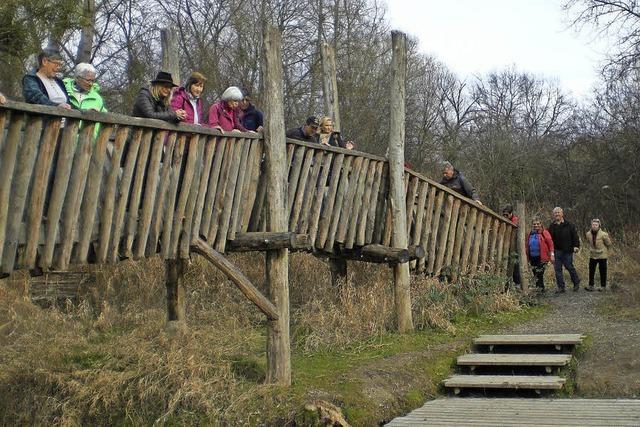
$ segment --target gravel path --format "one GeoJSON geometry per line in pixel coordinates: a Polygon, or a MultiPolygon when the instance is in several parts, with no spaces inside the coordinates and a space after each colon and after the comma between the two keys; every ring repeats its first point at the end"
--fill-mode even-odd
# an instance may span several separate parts
{"type": "MultiPolygon", "coordinates": [[[[636,398],[640,397],[640,321],[622,319],[614,313],[606,315],[602,307],[606,305],[617,306],[619,301],[637,294],[621,289],[611,292],[587,292],[582,288],[577,292],[573,292],[569,285],[565,294],[553,295],[553,290],[547,290],[548,295],[542,299],[551,305],[551,310],[543,317],[505,329],[503,333],[579,333],[589,335],[591,343],[584,351],[576,369],[576,393],[581,397],[619,397],[636,398]]],[[[626,286],[638,286],[637,282],[626,286]]]]}

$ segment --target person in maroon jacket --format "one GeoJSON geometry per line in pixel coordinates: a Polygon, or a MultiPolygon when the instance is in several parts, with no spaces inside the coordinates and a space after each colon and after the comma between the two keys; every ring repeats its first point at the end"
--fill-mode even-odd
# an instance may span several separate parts
{"type": "Polygon", "coordinates": [[[552,238],[549,232],[543,228],[542,221],[538,218],[532,219],[532,231],[528,234],[526,244],[526,254],[532,269],[536,282],[536,287],[540,292],[544,293],[544,272],[547,263],[555,261],[554,256],[554,246],[552,238]]]}
{"type": "Polygon", "coordinates": [[[221,100],[217,102],[210,107],[209,114],[208,125],[213,128],[217,129],[221,131],[227,131],[246,132],[247,130],[240,122],[238,107],[243,98],[243,93],[237,86],[231,86],[224,91],[221,97],[221,100]]]}
{"type": "Polygon", "coordinates": [[[182,123],[195,124],[201,124],[204,122],[202,101],[201,97],[206,79],[200,72],[192,72],[183,87],[177,88],[172,97],[171,102],[171,108],[175,111],[180,110],[184,110],[186,115],[182,123]]]}

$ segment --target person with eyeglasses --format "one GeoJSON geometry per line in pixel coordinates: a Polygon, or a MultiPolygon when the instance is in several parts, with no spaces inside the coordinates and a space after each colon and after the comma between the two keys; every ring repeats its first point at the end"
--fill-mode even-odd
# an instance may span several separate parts
{"type": "Polygon", "coordinates": [[[37,69],[25,75],[22,80],[23,92],[23,97],[27,103],[61,107],[67,109],[72,109],[63,81],[57,75],[62,70],[63,61],[60,52],[54,48],[44,48],[38,55],[38,65],[37,69]]]}
{"type": "Polygon", "coordinates": [[[91,64],[85,63],[78,63],[74,70],[74,78],[65,78],[63,81],[70,101],[70,105],[75,109],[80,110],[93,110],[101,112],[106,112],[104,101],[99,92],[100,87],[96,80],[96,70],[91,64]]]}

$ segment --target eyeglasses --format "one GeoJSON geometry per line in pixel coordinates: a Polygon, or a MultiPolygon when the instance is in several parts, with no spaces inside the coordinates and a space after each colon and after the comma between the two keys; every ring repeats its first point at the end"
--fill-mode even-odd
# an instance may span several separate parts
{"type": "Polygon", "coordinates": [[[88,83],[93,83],[97,80],[95,78],[91,79],[89,79],[82,77],[79,76],[78,78],[88,83]]]}
{"type": "Polygon", "coordinates": [[[47,58],[45,58],[47,61],[59,67],[63,65],[63,61],[59,60],[55,60],[47,58]]]}

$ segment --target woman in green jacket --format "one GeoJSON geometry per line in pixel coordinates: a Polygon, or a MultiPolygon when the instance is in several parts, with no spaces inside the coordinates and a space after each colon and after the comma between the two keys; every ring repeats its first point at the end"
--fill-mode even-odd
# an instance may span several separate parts
{"type": "Polygon", "coordinates": [[[103,99],[99,92],[101,87],[96,82],[96,70],[91,64],[85,63],[78,63],[74,70],[74,78],[68,78],[64,79],[64,84],[69,97],[70,103],[74,109],[83,110],[93,110],[101,112],[107,112],[103,99]]]}
{"type": "Polygon", "coordinates": [[[599,269],[601,286],[598,290],[603,291],[606,289],[607,275],[607,267],[608,251],[612,244],[608,233],[601,229],[601,223],[599,219],[593,219],[591,222],[591,229],[586,232],[586,245],[589,250],[590,257],[589,262],[589,286],[585,289],[592,292],[594,288],[594,284],[596,265],[599,269]]]}

